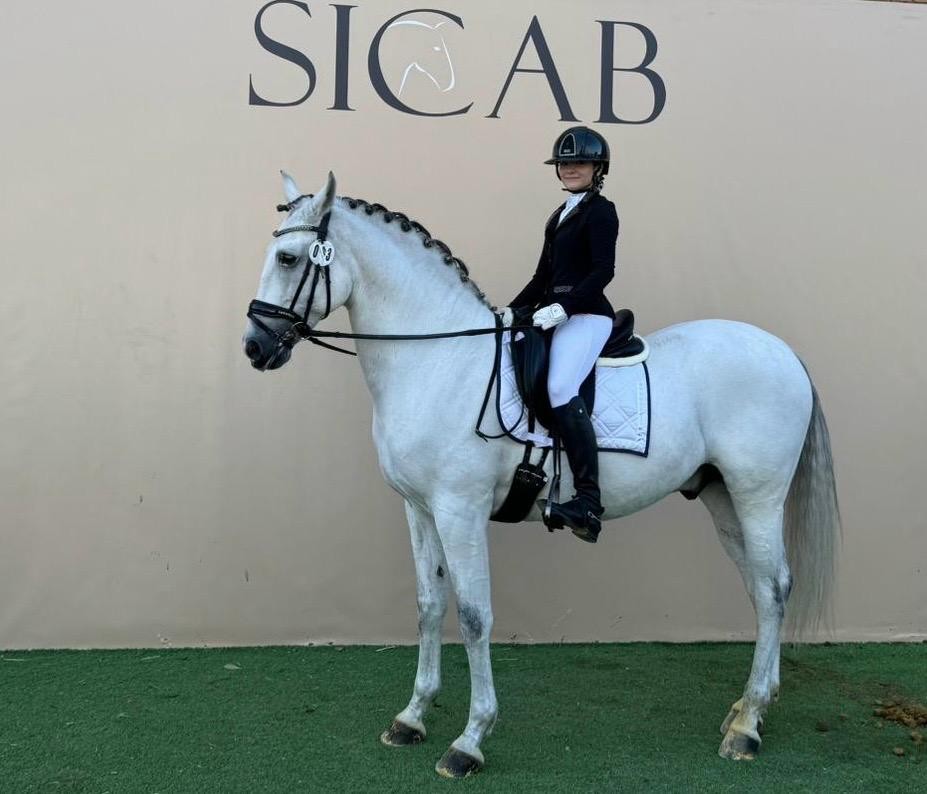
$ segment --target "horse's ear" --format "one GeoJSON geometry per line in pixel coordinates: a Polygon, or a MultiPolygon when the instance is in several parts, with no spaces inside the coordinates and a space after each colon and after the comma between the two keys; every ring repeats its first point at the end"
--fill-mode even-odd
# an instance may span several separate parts
{"type": "Polygon", "coordinates": [[[336,196],[336,182],[334,174],[330,170],[325,186],[321,188],[316,197],[316,209],[319,214],[323,215],[330,210],[336,196]]]}
{"type": "Polygon", "coordinates": [[[286,172],[281,170],[281,174],[283,182],[284,195],[287,203],[291,203],[300,197],[302,194],[292,177],[286,172]]]}

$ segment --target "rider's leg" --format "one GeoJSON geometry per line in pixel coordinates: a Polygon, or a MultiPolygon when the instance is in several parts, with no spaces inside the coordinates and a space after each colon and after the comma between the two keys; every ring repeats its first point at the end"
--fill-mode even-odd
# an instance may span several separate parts
{"type": "Polygon", "coordinates": [[[588,314],[578,314],[571,317],[555,329],[551,344],[548,378],[548,390],[552,407],[556,408],[567,404],[571,399],[579,394],[579,388],[593,367],[611,333],[613,320],[604,316],[588,314]]]}
{"type": "Polygon", "coordinates": [[[548,390],[557,423],[557,429],[569,462],[576,492],[572,500],[560,505],[551,505],[551,520],[554,525],[569,525],[578,537],[589,542],[596,542],[600,527],[600,517],[603,511],[598,483],[598,454],[596,438],[587,407],[579,393],[579,387],[593,367],[611,332],[612,324],[610,318],[597,315],[580,314],[572,317],[556,329],[552,340],[548,381],[548,390]]]}

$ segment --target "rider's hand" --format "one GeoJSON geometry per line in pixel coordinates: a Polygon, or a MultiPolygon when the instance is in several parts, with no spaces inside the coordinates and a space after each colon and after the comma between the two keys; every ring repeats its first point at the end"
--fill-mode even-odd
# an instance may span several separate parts
{"type": "Polygon", "coordinates": [[[503,327],[510,327],[513,323],[514,316],[512,308],[508,306],[506,306],[496,312],[501,315],[501,318],[503,327]]]}
{"type": "Polygon", "coordinates": [[[537,326],[546,331],[564,322],[568,319],[567,313],[559,303],[555,303],[540,309],[533,314],[532,319],[533,325],[537,326]]]}

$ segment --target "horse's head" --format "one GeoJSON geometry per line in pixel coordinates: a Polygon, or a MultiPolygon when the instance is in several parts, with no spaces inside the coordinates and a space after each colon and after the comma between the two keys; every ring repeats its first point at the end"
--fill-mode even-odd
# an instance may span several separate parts
{"type": "Polygon", "coordinates": [[[330,172],[326,184],[315,196],[303,194],[289,175],[282,173],[285,203],[277,208],[288,213],[268,247],[256,299],[250,304],[248,312],[249,322],[243,338],[243,351],[257,370],[278,369],[289,360],[293,346],[301,339],[304,331],[311,328],[335,309],[345,303],[350,295],[351,283],[347,268],[338,266],[333,245],[329,237],[329,225],[336,187],[334,175],[330,172]]]}

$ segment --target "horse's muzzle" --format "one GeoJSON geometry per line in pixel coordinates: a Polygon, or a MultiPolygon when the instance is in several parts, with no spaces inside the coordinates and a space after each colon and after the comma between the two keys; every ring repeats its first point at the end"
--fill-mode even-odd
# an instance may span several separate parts
{"type": "Polygon", "coordinates": [[[256,336],[249,336],[244,339],[244,352],[254,368],[261,371],[278,369],[288,362],[291,356],[292,348],[272,339],[262,341],[256,336]]]}
{"type": "Polygon", "coordinates": [[[262,355],[261,346],[255,339],[250,339],[245,342],[244,349],[246,355],[252,363],[260,359],[262,355]]]}
{"type": "Polygon", "coordinates": [[[301,317],[289,309],[254,299],[249,306],[247,316],[252,325],[243,340],[245,354],[251,362],[253,367],[261,371],[277,369],[282,366],[289,360],[293,347],[302,337],[302,330],[307,327],[301,317]]]}

